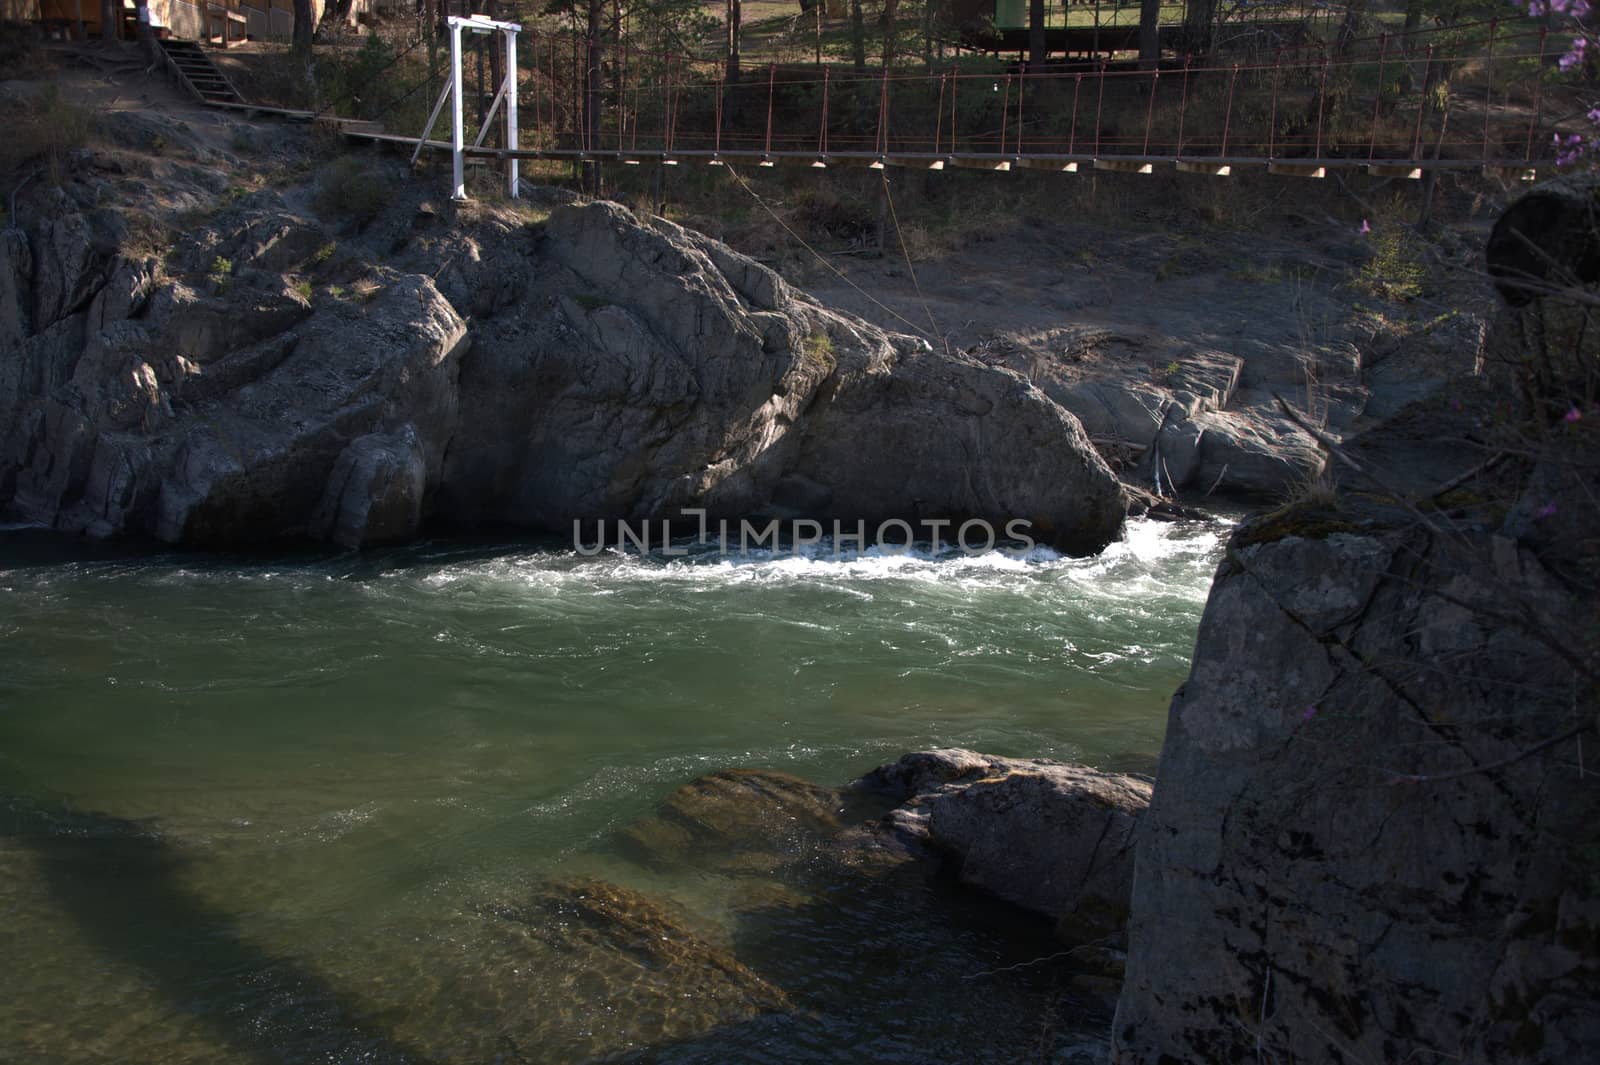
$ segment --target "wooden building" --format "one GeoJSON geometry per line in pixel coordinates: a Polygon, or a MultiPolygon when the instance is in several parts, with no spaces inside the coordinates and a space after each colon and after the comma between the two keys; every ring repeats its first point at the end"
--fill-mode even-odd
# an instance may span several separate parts
{"type": "MultiPolygon", "coordinates": [[[[158,35],[197,40],[221,35],[221,26],[227,25],[230,39],[283,39],[291,36],[293,24],[293,0],[148,0],[151,21],[158,35]]],[[[72,37],[80,21],[88,37],[100,37],[100,0],[0,0],[0,20],[42,24],[48,32],[72,37]]],[[[352,20],[398,7],[398,0],[353,0],[351,15],[352,20]]],[[[123,14],[120,36],[128,40],[134,37],[136,10],[133,0],[118,0],[123,14]]],[[[320,20],[326,0],[311,0],[315,18],[320,20]]]]}
{"type": "MultiPolygon", "coordinates": [[[[1052,56],[1106,56],[1121,52],[1136,52],[1139,47],[1140,4],[1136,1],[1091,3],[1068,0],[1046,0],[1044,23],[1045,46],[1052,56]]],[[[1026,53],[1029,48],[1029,0],[950,0],[950,17],[961,46],[982,51],[1026,53]]],[[[1178,31],[1181,21],[1176,25],[1164,22],[1160,28],[1164,46],[1178,31]]]]}

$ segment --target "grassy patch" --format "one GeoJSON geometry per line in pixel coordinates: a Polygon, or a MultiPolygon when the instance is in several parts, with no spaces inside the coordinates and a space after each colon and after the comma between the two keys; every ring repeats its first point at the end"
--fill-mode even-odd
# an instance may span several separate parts
{"type": "Polygon", "coordinates": [[[173,235],[171,229],[160,220],[145,212],[130,210],[123,215],[126,226],[118,250],[123,257],[133,261],[150,259],[163,260],[173,245],[173,235]]]}
{"type": "Polygon", "coordinates": [[[1336,506],[1325,500],[1304,499],[1291,502],[1276,510],[1251,520],[1236,532],[1232,546],[1238,548],[1273,542],[1290,537],[1309,539],[1323,539],[1335,534],[1360,532],[1361,527],[1339,512],[1336,506]]]}
{"type": "Polygon", "coordinates": [[[806,362],[831,373],[837,365],[837,361],[831,336],[827,333],[819,331],[806,338],[803,347],[803,355],[806,362]]]}
{"type": "Polygon", "coordinates": [[[67,176],[66,158],[69,153],[90,143],[96,135],[97,128],[93,113],[66,97],[57,85],[51,84],[24,101],[23,106],[9,117],[5,137],[0,138],[0,172],[9,173],[33,163],[42,165],[53,183],[58,184],[67,176]]]}

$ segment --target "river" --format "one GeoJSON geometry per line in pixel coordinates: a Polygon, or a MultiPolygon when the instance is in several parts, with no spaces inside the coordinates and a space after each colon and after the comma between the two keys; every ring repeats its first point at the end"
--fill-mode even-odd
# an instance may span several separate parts
{"type": "Polygon", "coordinates": [[[1004,1061],[1059,1043],[1073,1018],[1053,1018],[1061,997],[1037,972],[963,987],[958,974],[1054,949],[1025,923],[1009,939],[900,926],[861,955],[890,915],[798,906],[756,935],[738,924],[725,878],[637,869],[611,845],[612,834],[693,776],[728,766],[769,767],[835,785],[907,750],[946,745],[1152,772],[1171,691],[1182,681],[1225,527],[1131,522],[1126,540],[1093,559],[1001,555],[802,555],[582,557],[558,544],[434,542],[366,554],[214,555],[86,551],[12,532],[0,546],[0,1062],[381,1061],[1004,1061]],[[726,939],[739,960],[783,989],[796,1005],[776,1018],[683,1036],[630,1016],[629,1001],[520,950],[515,938],[485,929],[484,908],[546,875],[579,872],[661,893],[726,939]]]}

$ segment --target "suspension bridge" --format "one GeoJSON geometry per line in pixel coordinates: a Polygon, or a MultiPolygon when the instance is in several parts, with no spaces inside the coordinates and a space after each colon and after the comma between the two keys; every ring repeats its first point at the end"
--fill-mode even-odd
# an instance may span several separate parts
{"type": "Polygon", "coordinates": [[[1158,168],[1224,177],[1245,168],[1314,179],[1338,170],[1413,180],[1428,171],[1480,171],[1511,180],[1530,180],[1555,167],[1560,137],[1582,128],[1581,115],[1547,85],[1566,42],[1531,20],[1507,19],[1326,43],[1291,44],[1205,60],[1169,56],[1151,64],[1105,56],[1032,68],[1020,63],[984,74],[958,68],[910,72],[771,63],[745,69],[732,81],[717,64],[623,47],[603,52],[579,33],[523,33],[520,61],[516,47],[518,25],[452,18],[457,58],[425,130],[399,132],[368,122],[336,119],[349,139],[452,153],[460,160],[500,163],[514,176],[519,160],[554,160],[623,165],[864,166],[878,168],[1155,172],[1158,168]],[[504,33],[509,51],[503,69],[513,71],[497,87],[469,86],[462,70],[460,33],[504,33]],[[452,139],[434,139],[433,130],[453,95],[452,139]]]}

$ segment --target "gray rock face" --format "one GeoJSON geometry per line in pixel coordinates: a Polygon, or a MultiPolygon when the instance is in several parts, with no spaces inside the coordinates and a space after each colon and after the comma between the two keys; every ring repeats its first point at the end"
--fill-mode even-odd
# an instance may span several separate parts
{"type": "Polygon", "coordinates": [[[114,216],[70,210],[0,247],[0,336],[16,336],[0,366],[0,503],[21,519],[97,535],[144,533],[175,542],[210,543],[308,536],[349,546],[410,536],[429,518],[463,525],[512,524],[570,535],[574,520],[678,518],[681,508],[703,508],[714,518],[778,517],[876,524],[887,519],[1030,520],[1033,538],[1073,552],[1093,552],[1120,533],[1123,492],[1072,416],[1016,375],[826,310],[756,262],[662,220],[641,221],[616,204],[561,204],[542,226],[494,209],[446,223],[412,188],[338,260],[365,274],[359,298],[326,280],[329,234],[270,192],[251,195],[183,238],[164,264],[118,254],[114,216]]]}
{"type": "Polygon", "coordinates": [[[949,854],[959,863],[959,880],[994,896],[1056,920],[1058,936],[1073,943],[1119,935],[1125,924],[1132,885],[1135,829],[1150,796],[1150,784],[1136,778],[1045,760],[1007,759],[954,749],[912,753],[863,777],[855,786],[903,800],[879,827],[877,835],[890,834],[907,846],[949,854]]]}
{"type": "Polygon", "coordinates": [[[1577,772],[1574,692],[1564,660],[1537,634],[1583,632],[1585,610],[1515,541],[1481,532],[1437,539],[1419,525],[1322,527],[1302,537],[1280,516],[1270,536],[1248,526],[1235,537],[1206,607],[1190,677],[1173,700],[1154,799],[1140,829],[1127,974],[1114,1030],[1115,1060],[1124,1063],[1243,1060],[1544,1062],[1581,1060],[1600,1044],[1600,963],[1592,845],[1600,785],[1577,772]],[[1491,620],[1510,603],[1518,604],[1516,622],[1491,620]]]}
{"type": "Polygon", "coordinates": [[[875,524],[889,518],[984,518],[999,528],[1014,517],[1031,520],[1037,539],[1073,551],[1093,551],[1120,527],[1121,492],[1074,419],[1018,377],[830,311],[788,286],[776,273],[714,242],[659,219],[640,221],[615,204],[556,207],[538,241],[475,242],[440,279],[454,301],[500,286],[474,320],[475,348],[462,377],[463,404],[484,415],[464,422],[446,472],[443,508],[460,521],[508,520],[568,534],[572,518],[646,520],[674,517],[681,508],[704,508],[713,519],[764,516],[875,524]]]}
{"type": "Polygon", "coordinates": [[[425,277],[401,277],[363,305],[330,301],[314,310],[286,285],[281,269],[290,243],[282,234],[303,229],[299,244],[313,244],[316,225],[292,215],[270,194],[261,194],[218,225],[181,243],[169,264],[180,276],[165,278],[156,262],[98,255],[113,235],[92,229],[88,214],[39,223],[31,279],[13,271],[4,289],[34,291],[30,333],[6,352],[0,376],[0,487],[15,517],[96,536],[138,532],[172,542],[216,544],[318,535],[349,545],[414,533],[429,476],[435,481],[456,419],[455,367],[464,348],[465,324],[425,277]],[[373,439],[405,438],[404,469],[377,461],[373,439]]]}

